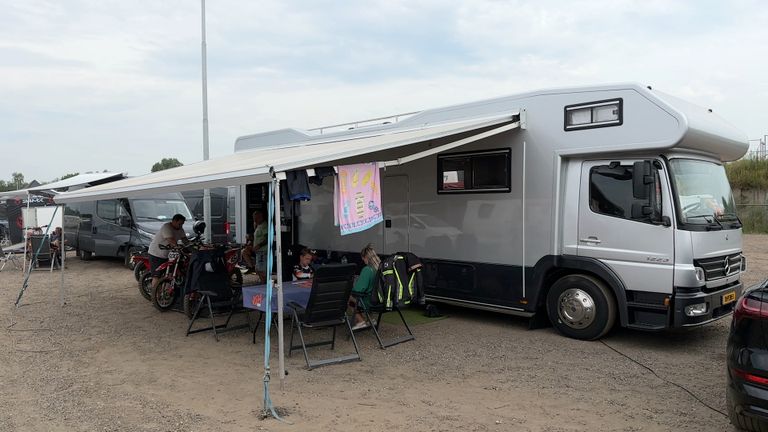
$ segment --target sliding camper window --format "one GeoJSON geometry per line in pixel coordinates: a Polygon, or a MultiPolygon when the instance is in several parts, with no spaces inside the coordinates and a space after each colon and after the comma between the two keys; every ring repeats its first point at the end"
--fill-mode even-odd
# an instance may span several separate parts
{"type": "Polygon", "coordinates": [[[510,167],[511,149],[496,150],[469,152],[438,155],[438,164],[437,193],[511,192],[510,167]]]}
{"type": "Polygon", "coordinates": [[[634,199],[632,182],[633,172],[633,165],[612,165],[594,166],[590,171],[590,208],[593,212],[609,216],[642,222],[651,223],[652,215],[638,216],[632,217],[632,205],[651,205],[655,214],[661,215],[661,196],[659,176],[657,170],[652,170],[656,179],[657,190],[652,199],[634,199]]]}

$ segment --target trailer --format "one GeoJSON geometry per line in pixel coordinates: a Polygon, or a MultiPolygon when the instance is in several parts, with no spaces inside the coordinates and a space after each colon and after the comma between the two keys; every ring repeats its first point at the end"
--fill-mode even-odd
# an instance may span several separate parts
{"type": "Polygon", "coordinates": [[[343,236],[333,226],[333,181],[311,186],[311,202],[283,203],[282,240],[326,251],[328,255],[354,259],[365,244],[372,243],[381,254],[409,251],[423,258],[427,300],[538,319],[547,318],[563,335],[581,339],[599,339],[616,324],[633,329],[656,330],[702,325],[729,315],[742,290],[741,273],[747,268],[741,245],[741,228],[723,163],[741,158],[748,149],[747,137],[712,111],[642,85],[624,84],[540,91],[312,130],[286,129],[237,138],[234,155],[64,195],[65,200],[233,185],[238,186],[238,226],[248,226],[245,209],[254,206],[254,185],[302,168],[312,176],[316,167],[376,161],[381,168],[384,222],[370,230],[343,236]]]}

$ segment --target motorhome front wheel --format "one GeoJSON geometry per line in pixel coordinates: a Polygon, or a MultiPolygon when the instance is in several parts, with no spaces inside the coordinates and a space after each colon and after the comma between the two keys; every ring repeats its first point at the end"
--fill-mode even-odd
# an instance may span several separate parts
{"type": "Polygon", "coordinates": [[[553,325],[558,331],[566,336],[578,339],[589,340],[598,339],[607,333],[613,326],[616,316],[616,304],[613,296],[606,284],[597,278],[587,275],[577,274],[565,276],[554,283],[547,296],[547,310],[548,316],[553,325]]]}

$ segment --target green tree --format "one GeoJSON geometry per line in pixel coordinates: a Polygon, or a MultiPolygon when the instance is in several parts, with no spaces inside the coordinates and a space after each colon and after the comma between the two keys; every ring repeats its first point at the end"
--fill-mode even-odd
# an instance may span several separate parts
{"type": "Polygon", "coordinates": [[[174,158],[163,158],[161,161],[154,164],[151,169],[151,172],[155,172],[171,168],[179,167],[184,165],[178,159],[174,158]]]}
{"type": "Polygon", "coordinates": [[[25,183],[23,174],[18,172],[14,172],[13,174],[12,172],[12,180],[11,182],[15,189],[21,189],[25,187],[26,187],[27,183],[25,183]]]}
{"type": "Polygon", "coordinates": [[[60,180],[63,180],[69,178],[74,177],[80,174],[78,173],[80,172],[76,172],[74,173],[66,174],[60,177],[60,180]]]}

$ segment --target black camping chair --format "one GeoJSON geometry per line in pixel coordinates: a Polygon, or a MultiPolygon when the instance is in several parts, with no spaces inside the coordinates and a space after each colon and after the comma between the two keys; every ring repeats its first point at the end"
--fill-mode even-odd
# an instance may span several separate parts
{"type": "Polygon", "coordinates": [[[31,246],[30,250],[31,264],[32,268],[39,268],[41,262],[50,263],[51,270],[53,267],[52,255],[50,243],[48,235],[39,235],[35,234],[30,236],[30,242],[31,246]]]}
{"type": "MultiPolygon", "coordinates": [[[[186,335],[207,331],[212,331],[217,342],[218,341],[218,333],[251,327],[249,311],[242,306],[242,296],[235,295],[243,288],[231,286],[230,278],[223,263],[213,264],[214,272],[206,271],[205,264],[211,262],[207,259],[195,259],[190,262],[189,278],[196,277],[195,283],[190,283],[187,287],[194,287],[200,297],[187,329],[186,335]],[[207,308],[211,326],[192,329],[195,322],[200,316],[200,310],[204,304],[207,308]],[[230,320],[234,314],[239,312],[247,314],[249,322],[237,326],[229,327],[230,320]],[[229,311],[226,320],[223,324],[216,324],[214,311],[229,311]],[[198,271],[193,271],[193,266],[199,267],[198,271]]],[[[202,258],[206,253],[199,252],[192,258],[202,258]]]]}
{"type": "Polygon", "coordinates": [[[328,265],[322,266],[317,269],[313,278],[313,283],[307,305],[303,306],[293,302],[287,304],[293,311],[289,349],[289,357],[294,349],[302,348],[308,369],[333,364],[361,360],[357,343],[346,313],[356,267],[353,263],[340,265],[328,265]],[[330,345],[332,350],[335,348],[336,326],[345,325],[351,337],[356,353],[348,355],[322,360],[310,361],[306,347],[330,345]],[[309,343],[305,342],[303,329],[315,329],[332,327],[332,339],[309,343]],[[298,330],[301,345],[293,345],[293,335],[298,330]]]}
{"type": "Polygon", "coordinates": [[[382,350],[395,345],[416,339],[410,328],[398,305],[392,305],[389,309],[382,305],[366,305],[361,296],[356,296],[357,311],[361,313],[367,324],[367,326],[354,331],[372,330],[382,350]],[[385,341],[382,338],[379,326],[382,320],[382,316],[388,312],[397,312],[405,328],[407,334],[403,336],[393,338],[385,341]],[[378,314],[376,321],[371,320],[371,314],[378,314]]]}

